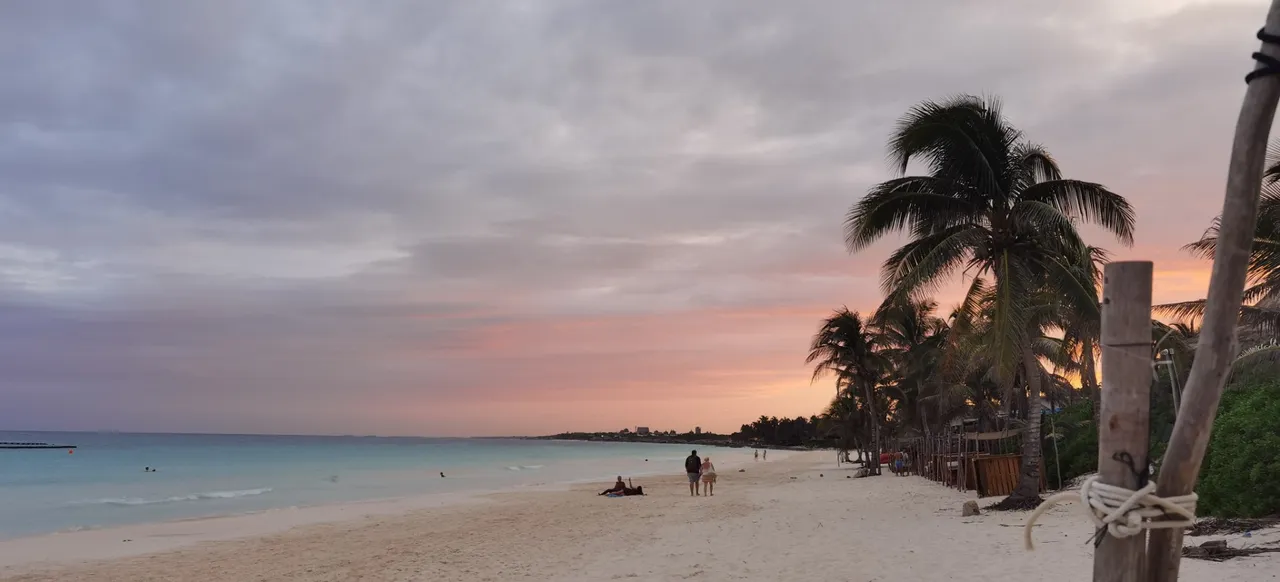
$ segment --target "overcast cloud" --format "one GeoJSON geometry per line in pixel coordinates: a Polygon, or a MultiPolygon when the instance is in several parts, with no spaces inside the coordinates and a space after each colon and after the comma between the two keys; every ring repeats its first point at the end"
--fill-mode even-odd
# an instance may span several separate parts
{"type": "Polygon", "coordinates": [[[1177,250],[1198,236],[1219,207],[1229,140],[1266,3],[1133,0],[1010,0],[869,2],[740,0],[702,1],[94,1],[8,2],[0,14],[0,428],[411,434],[513,434],[630,427],[731,429],[758,415],[816,414],[831,388],[810,385],[803,364],[805,342],[825,312],[842,304],[869,310],[878,302],[877,267],[893,240],[851,257],[841,247],[842,214],[872,183],[890,175],[882,146],[896,118],[917,101],[960,93],[999,94],[1011,119],[1056,154],[1068,175],[1103,182],[1131,199],[1139,213],[1137,244],[1115,254],[1157,260],[1157,301],[1203,294],[1205,265],[1177,250]]]}

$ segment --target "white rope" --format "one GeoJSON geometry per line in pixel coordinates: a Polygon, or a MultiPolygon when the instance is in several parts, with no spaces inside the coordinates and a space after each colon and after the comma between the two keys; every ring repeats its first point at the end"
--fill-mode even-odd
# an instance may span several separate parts
{"type": "Polygon", "coordinates": [[[1032,529],[1037,519],[1049,509],[1061,503],[1079,500],[1098,530],[1105,528],[1108,534],[1118,538],[1124,538],[1139,534],[1145,529],[1187,528],[1194,524],[1197,495],[1193,493],[1164,499],[1153,494],[1157,485],[1153,482],[1136,491],[1099,482],[1096,475],[1086,479],[1078,491],[1067,491],[1055,494],[1038,506],[1030,516],[1024,528],[1024,540],[1028,551],[1033,550],[1032,529]],[[1181,519],[1152,521],[1167,516],[1181,519]]]}

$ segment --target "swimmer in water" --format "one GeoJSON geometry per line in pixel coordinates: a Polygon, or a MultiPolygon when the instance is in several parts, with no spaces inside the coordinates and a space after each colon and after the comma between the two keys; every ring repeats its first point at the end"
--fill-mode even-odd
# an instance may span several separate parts
{"type": "Polygon", "coordinates": [[[440,476],[441,478],[445,478],[445,474],[442,472],[440,472],[440,476]]]}

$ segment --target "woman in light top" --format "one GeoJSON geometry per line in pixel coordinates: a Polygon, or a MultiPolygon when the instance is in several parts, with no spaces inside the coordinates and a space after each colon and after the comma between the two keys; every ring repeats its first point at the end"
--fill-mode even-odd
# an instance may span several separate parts
{"type": "Polygon", "coordinates": [[[716,474],[714,465],[709,457],[704,457],[701,467],[701,477],[704,493],[710,496],[714,496],[714,485],[716,481],[716,474]]]}

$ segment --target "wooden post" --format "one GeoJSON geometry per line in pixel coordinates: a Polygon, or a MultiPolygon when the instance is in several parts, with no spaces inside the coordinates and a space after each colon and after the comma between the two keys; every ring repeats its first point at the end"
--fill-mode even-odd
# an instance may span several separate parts
{"type": "MultiPolygon", "coordinates": [[[[1153,265],[1150,261],[1111,262],[1105,266],[1101,315],[1102,375],[1104,386],[1099,430],[1098,463],[1100,482],[1133,490],[1139,489],[1148,464],[1150,402],[1152,375],[1151,317],[1153,265]]],[[[1146,533],[1126,538],[1104,535],[1095,553],[1093,582],[1140,582],[1146,559],[1146,533]]]]}
{"type": "MultiPolygon", "coordinates": [[[[1183,391],[1181,405],[1159,475],[1157,495],[1167,497],[1190,494],[1198,477],[1230,366],[1237,347],[1237,325],[1256,221],[1258,200],[1268,140],[1280,95],[1280,76],[1270,75],[1258,78],[1248,85],[1235,128],[1222,215],[1202,326],[1192,368],[1183,391]]],[[[1152,531],[1147,571],[1152,582],[1172,582],[1177,580],[1184,532],[1180,529],[1158,529],[1152,531]]],[[[1280,35],[1280,0],[1272,0],[1263,29],[1273,35],[1280,35]]],[[[1259,53],[1280,59],[1280,45],[1263,43],[1259,53]]]]}

